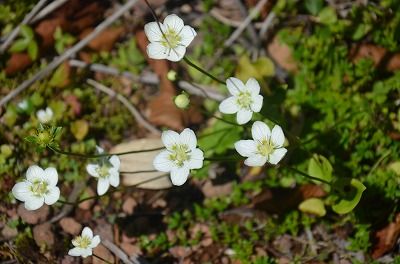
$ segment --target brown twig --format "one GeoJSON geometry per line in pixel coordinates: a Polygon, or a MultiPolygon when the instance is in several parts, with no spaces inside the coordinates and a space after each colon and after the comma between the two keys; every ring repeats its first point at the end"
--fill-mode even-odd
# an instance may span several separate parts
{"type": "Polygon", "coordinates": [[[129,257],[116,245],[110,241],[109,240],[106,240],[102,241],[102,244],[115,255],[122,261],[126,264],[147,264],[147,261],[141,260],[139,260],[139,258],[136,254],[129,257]]]}

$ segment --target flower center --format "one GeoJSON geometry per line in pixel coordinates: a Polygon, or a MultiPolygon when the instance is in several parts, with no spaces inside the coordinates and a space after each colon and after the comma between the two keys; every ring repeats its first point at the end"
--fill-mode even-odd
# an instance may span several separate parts
{"type": "Polygon", "coordinates": [[[240,108],[245,109],[249,109],[251,104],[253,100],[252,101],[251,93],[248,91],[242,91],[238,94],[237,99],[237,104],[240,108]]]}
{"type": "Polygon", "coordinates": [[[100,178],[106,178],[108,177],[110,173],[109,172],[110,167],[108,165],[104,164],[103,165],[98,167],[97,169],[97,173],[98,173],[100,178]]]}
{"type": "Polygon", "coordinates": [[[176,48],[181,41],[181,37],[179,35],[174,29],[168,28],[166,32],[164,32],[163,39],[161,42],[161,44],[165,47],[173,49],[176,48]]]}
{"type": "Polygon", "coordinates": [[[88,248],[91,243],[91,239],[87,236],[79,236],[74,239],[73,243],[77,245],[77,247],[83,248],[84,249],[88,248]]]}
{"type": "Polygon", "coordinates": [[[269,140],[263,139],[265,140],[260,141],[257,147],[257,149],[258,153],[264,156],[268,156],[269,155],[274,151],[274,147],[273,143],[269,140]]]}
{"type": "Polygon", "coordinates": [[[48,192],[48,183],[44,181],[40,181],[38,180],[34,182],[33,183],[30,187],[30,189],[34,196],[36,196],[40,197],[44,195],[48,192]]]}
{"type": "Polygon", "coordinates": [[[188,146],[184,144],[180,144],[180,145],[177,144],[173,146],[171,152],[169,156],[169,159],[175,163],[178,167],[182,167],[184,164],[184,162],[190,159],[190,155],[188,154],[189,150],[188,146]]]}

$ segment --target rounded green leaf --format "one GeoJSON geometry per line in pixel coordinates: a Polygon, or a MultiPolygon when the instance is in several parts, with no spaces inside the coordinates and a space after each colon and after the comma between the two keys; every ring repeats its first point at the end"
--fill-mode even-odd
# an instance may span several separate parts
{"type": "MultiPolygon", "coordinates": [[[[327,159],[323,156],[322,155],[314,154],[312,158],[310,159],[308,167],[308,174],[312,176],[323,180],[329,182],[331,182],[333,169],[328,159],[327,159]]],[[[320,183],[319,181],[315,180],[313,181],[316,183],[320,183]]]]}
{"type": "Polygon", "coordinates": [[[17,39],[10,48],[9,51],[14,52],[21,52],[27,49],[28,45],[29,45],[30,41],[29,39],[17,39]]]}
{"type": "Polygon", "coordinates": [[[301,212],[312,214],[321,217],[325,215],[326,213],[325,207],[323,202],[321,199],[315,198],[311,198],[304,200],[298,207],[301,212]]]}
{"type": "Polygon", "coordinates": [[[338,182],[338,185],[342,185],[343,193],[343,195],[338,203],[332,206],[333,211],[334,211],[339,214],[345,214],[350,212],[356,207],[360,200],[362,196],[362,194],[365,190],[366,188],[364,184],[363,186],[363,183],[356,179],[351,179],[350,183],[349,185],[344,182],[345,181],[338,182]]]}

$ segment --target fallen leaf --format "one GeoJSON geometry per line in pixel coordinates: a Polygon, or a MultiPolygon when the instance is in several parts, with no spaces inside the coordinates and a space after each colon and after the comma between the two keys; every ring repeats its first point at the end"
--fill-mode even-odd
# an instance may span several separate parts
{"type": "Polygon", "coordinates": [[[124,242],[120,244],[121,249],[129,256],[139,255],[142,254],[140,247],[136,245],[132,244],[128,242],[124,242]]]}
{"type": "Polygon", "coordinates": [[[374,67],[384,67],[388,71],[392,72],[400,69],[400,53],[393,54],[389,52],[384,48],[373,44],[361,44],[353,47],[350,51],[349,56],[352,61],[355,62],[365,58],[371,59],[374,63],[374,67]]]}
{"type": "Polygon", "coordinates": [[[62,218],[59,223],[62,229],[67,233],[72,235],[76,235],[80,234],[82,229],[82,225],[75,220],[74,218],[70,217],[64,217],[66,218],[62,218]]]}
{"type": "MultiPolygon", "coordinates": [[[[161,177],[167,173],[161,172],[152,172],[148,173],[126,174],[122,173],[122,183],[125,185],[133,185],[140,184],[137,187],[147,189],[161,189],[170,188],[172,185],[169,176],[161,177]],[[146,183],[139,184],[144,181],[146,183]]],[[[125,155],[120,156],[121,164],[120,171],[128,171],[126,172],[149,170],[155,170],[152,163],[155,157],[160,151],[159,149],[158,151],[144,152],[125,155]]],[[[160,138],[155,139],[145,138],[143,139],[139,139],[120,144],[111,149],[110,153],[150,149],[158,148],[164,146],[160,138]]]]}
{"type": "Polygon", "coordinates": [[[47,219],[49,212],[49,207],[48,205],[44,205],[40,208],[38,210],[30,211],[26,209],[25,208],[23,204],[18,205],[18,214],[24,222],[28,223],[29,224],[37,224],[37,223],[45,221],[47,219]]]}
{"type": "MultiPolygon", "coordinates": [[[[95,203],[95,199],[91,199],[78,204],[78,207],[81,209],[85,210],[89,210],[93,205],[95,203]]],[[[91,189],[93,188],[87,187],[85,190],[84,195],[80,198],[84,199],[83,198],[95,196],[97,194],[91,189]]]]}
{"type": "Polygon", "coordinates": [[[52,247],[54,244],[55,239],[52,230],[51,231],[52,224],[48,222],[42,224],[34,226],[33,229],[33,237],[37,245],[40,247],[43,245],[48,245],[46,246],[52,247]]]}
{"type": "Polygon", "coordinates": [[[129,197],[123,202],[122,209],[123,211],[129,215],[131,215],[132,214],[134,210],[137,205],[137,204],[136,200],[131,197],[129,197]]]}
{"type": "MultiPolygon", "coordinates": [[[[114,262],[114,258],[113,256],[108,249],[101,244],[98,245],[98,246],[93,249],[93,253],[98,256],[106,260],[110,263],[116,263],[114,262]]],[[[104,264],[104,261],[95,257],[92,257],[92,263],[95,264],[104,264]]]]}
{"type": "Polygon", "coordinates": [[[233,182],[229,182],[224,184],[218,185],[213,185],[211,181],[209,180],[201,187],[202,191],[207,198],[214,197],[221,197],[230,194],[232,191],[233,186],[233,182]]]}
{"type": "Polygon", "coordinates": [[[32,61],[28,54],[26,53],[13,53],[6,63],[5,73],[8,75],[12,75],[26,69],[30,64],[31,66],[32,61]]]}
{"type": "Polygon", "coordinates": [[[16,228],[12,228],[7,225],[5,225],[1,232],[2,237],[6,239],[11,239],[17,236],[18,234],[18,230],[16,228]]]}
{"type": "Polygon", "coordinates": [[[105,240],[114,241],[114,235],[112,225],[105,220],[103,219],[98,219],[96,222],[96,226],[94,230],[93,229],[94,234],[95,234],[99,235],[102,240],[105,240]]]}
{"type": "MultiPolygon", "coordinates": [[[[123,27],[115,27],[113,28],[109,28],[105,30],[96,36],[88,45],[88,47],[96,51],[111,51],[115,43],[124,32],[125,31],[123,27]]],[[[92,32],[94,28],[89,28],[91,29],[87,29],[80,34],[80,39],[82,39],[92,32]]]]}
{"type": "Polygon", "coordinates": [[[284,69],[289,72],[297,72],[298,68],[292,54],[292,52],[289,46],[279,40],[277,36],[275,36],[273,40],[269,43],[268,47],[267,47],[269,54],[272,58],[278,65],[284,69]]]}
{"type": "Polygon", "coordinates": [[[66,104],[70,106],[73,112],[76,116],[80,115],[82,106],[80,102],[79,101],[78,97],[72,94],[64,97],[64,100],[66,104]]]}
{"type": "Polygon", "coordinates": [[[395,245],[400,235],[400,213],[398,213],[394,221],[394,222],[389,223],[387,226],[380,230],[376,232],[375,236],[377,240],[377,242],[374,247],[372,252],[372,256],[374,260],[382,256],[387,252],[391,250],[395,245]]]}

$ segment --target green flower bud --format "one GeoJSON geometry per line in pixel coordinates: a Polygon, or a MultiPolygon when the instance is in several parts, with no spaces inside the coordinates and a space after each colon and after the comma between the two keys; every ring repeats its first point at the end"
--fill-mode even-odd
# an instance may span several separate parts
{"type": "Polygon", "coordinates": [[[12,153],[12,147],[11,149],[10,145],[4,144],[2,146],[1,144],[0,151],[6,158],[10,156],[12,153]]]}
{"type": "Polygon", "coordinates": [[[170,70],[167,74],[167,76],[168,80],[173,81],[175,81],[177,76],[177,74],[174,70],[170,70]]]}
{"type": "Polygon", "coordinates": [[[190,98],[189,97],[186,93],[182,92],[182,93],[174,98],[174,102],[177,107],[181,109],[185,109],[189,106],[190,102],[190,98]]]}

